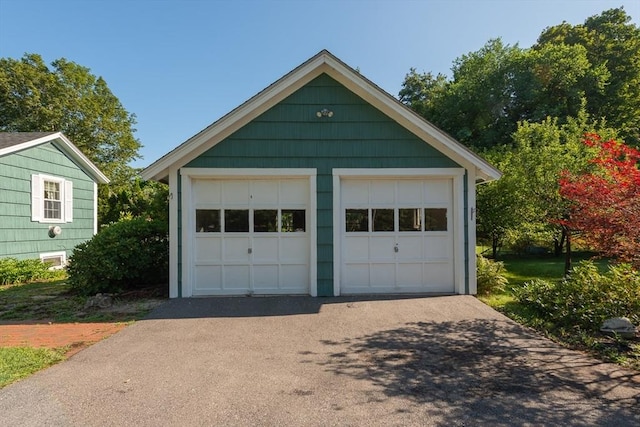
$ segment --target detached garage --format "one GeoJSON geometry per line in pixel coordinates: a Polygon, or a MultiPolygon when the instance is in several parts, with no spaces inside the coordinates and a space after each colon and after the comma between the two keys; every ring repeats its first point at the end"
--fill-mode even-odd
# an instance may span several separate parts
{"type": "Polygon", "coordinates": [[[170,297],[184,297],[218,295],[290,295],[335,296],[345,294],[448,293],[475,294],[475,185],[501,177],[495,168],[419,116],[327,51],[321,52],[145,169],[141,176],[170,184],[170,297]]]}

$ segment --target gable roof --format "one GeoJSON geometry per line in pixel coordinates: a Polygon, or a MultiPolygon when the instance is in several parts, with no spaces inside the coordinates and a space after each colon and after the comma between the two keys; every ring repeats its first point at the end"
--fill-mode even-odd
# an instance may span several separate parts
{"type": "Polygon", "coordinates": [[[40,145],[51,142],[68,156],[81,168],[98,183],[105,184],[109,183],[109,179],[68,139],[60,132],[0,132],[0,157],[40,145]]]}
{"type": "Polygon", "coordinates": [[[150,165],[141,172],[142,179],[166,180],[172,167],[181,167],[200,155],[323,73],[328,75],[362,98],[371,105],[381,111],[421,139],[452,159],[468,168],[475,167],[477,180],[483,182],[500,178],[501,172],[479,156],[406,106],[326,50],[323,50],[251,98],[150,165]]]}

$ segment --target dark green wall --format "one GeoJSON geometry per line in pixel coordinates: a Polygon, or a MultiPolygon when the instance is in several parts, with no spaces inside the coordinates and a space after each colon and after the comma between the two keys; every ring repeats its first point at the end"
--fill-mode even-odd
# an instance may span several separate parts
{"type": "Polygon", "coordinates": [[[0,157],[0,258],[13,257],[20,259],[31,258],[38,258],[40,253],[66,251],[68,256],[76,245],[91,238],[94,231],[93,180],[52,143],[47,143],[42,145],[0,157]],[[50,224],[31,221],[31,176],[35,172],[63,178],[73,182],[73,222],[50,224]],[[53,238],[49,238],[48,231],[50,225],[59,225],[62,229],[62,234],[53,238]]]}
{"type": "Polygon", "coordinates": [[[331,296],[333,292],[332,168],[425,168],[458,167],[460,166],[427,144],[327,75],[323,74],[188,164],[187,167],[232,168],[317,168],[317,216],[318,296],[331,296]],[[334,112],[333,117],[319,118],[315,114],[324,107],[334,112]]]}

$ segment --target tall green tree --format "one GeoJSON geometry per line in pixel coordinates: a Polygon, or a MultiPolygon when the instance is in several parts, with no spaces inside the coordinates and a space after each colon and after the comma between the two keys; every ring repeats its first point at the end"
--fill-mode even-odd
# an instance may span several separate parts
{"type": "Polygon", "coordinates": [[[640,117],[640,30],[632,24],[623,9],[613,9],[588,19],[581,27],[565,24],[545,30],[536,45],[528,49],[505,45],[500,39],[490,40],[480,50],[461,56],[454,62],[452,79],[427,73],[419,74],[413,68],[406,76],[399,96],[401,101],[466,145],[478,149],[512,144],[512,136],[519,122],[541,122],[550,116],[558,118],[561,125],[567,117],[576,117],[584,103],[587,113],[597,119],[605,118],[610,126],[620,130],[621,135],[633,142],[638,139],[640,117]]]}
{"type": "Polygon", "coordinates": [[[31,131],[61,131],[111,179],[109,186],[99,186],[98,217],[101,224],[108,222],[113,213],[109,211],[111,206],[109,201],[114,195],[129,192],[136,182],[136,171],[127,164],[139,156],[140,142],[134,136],[136,120],[134,115],[128,112],[108,87],[105,80],[92,74],[89,69],[63,58],[53,61],[50,68],[38,54],[26,54],[20,59],[0,58],[0,131],[26,132],[31,131]]]}
{"type": "Polygon", "coordinates": [[[619,130],[621,137],[631,144],[640,147],[640,28],[631,22],[631,18],[621,7],[602,12],[585,20],[584,24],[572,25],[565,22],[548,28],[543,31],[533,49],[539,50],[552,45],[565,44],[571,46],[580,46],[584,48],[589,62],[593,68],[600,69],[606,76],[605,83],[584,81],[582,85],[587,101],[586,109],[592,117],[606,118],[609,125],[619,130]]]}

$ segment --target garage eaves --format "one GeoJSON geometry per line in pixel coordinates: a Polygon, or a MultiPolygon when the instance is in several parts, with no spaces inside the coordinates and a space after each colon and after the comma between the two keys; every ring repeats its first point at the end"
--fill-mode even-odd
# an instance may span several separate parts
{"type": "Polygon", "coordinates": [[[166,182],[171,168],[180,168],[199,156],[269,109],[274,106],[324,72],[370,104],[381,111],[421,139],[466,168],[475,168],[476,182],[485,182],[501,178],[501,172],[485,160],[410,109],[371,81],[326,50],[323,50],[263,90],[144,169],[140,174],[144,180],[154,180],[166,182]]]}

